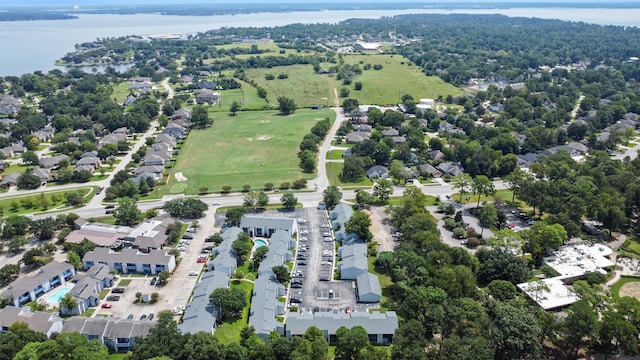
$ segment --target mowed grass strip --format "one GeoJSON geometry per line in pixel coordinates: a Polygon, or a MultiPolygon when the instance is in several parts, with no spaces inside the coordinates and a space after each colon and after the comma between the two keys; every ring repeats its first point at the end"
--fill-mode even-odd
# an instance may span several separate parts
{"type": "MultiPolygon", "coordinates": [[[[300,168],[297,154],[301,140],[318,121],[328,117],[333,121],[336,113],[329,110],[297,110],[293,115],[282,116],[273,111],[240,112],[235,116],[218,113],[209,114],[214,118],[214,125],[208,129],[191,131],[187,140],[182,149],[172,173],[182,172],[187,179],[183,184],[188,184],[185,194],[195,194],[200,187],[207,187],[209,191],[220,192],[223,186],[231,186],[234,191],[241,190],[243,185],[248,184],[253,189],[262,188],[265,183],[271,182],[277,187],[283,182],[292,182],[300,178],[312,178],[314,174],[303,174],[300,168]]],[[[177,183],[172,175],[169,187],[177,183]]]]}
{"type": "MultiPolygon", "coordinates": [[[[362,74],[354,77],[351,85],[342,85],[342,81],[337,81],[335,86],[339,89],[343,87],[350,89],[349,97],[357,99],[360,104],[389,105],[394,105],[400,102],[402,95],[409,94],[413,96],[416,102],[421,98],[437,99],[439,95],[446,99],[446,95],[458,96],[463,94],[463,90],[445,82],[437,76],[426,76],[419,66],[415,65],[408,59],[400,55],[348,55],[343,57],[345,63],[358,64],[361,69],[367,64],[371,64],[371,70],[364,70],[362,74]],[[354,88],[355,82],[362,82],[362,89],[357,92],[354,88]],[[382,65],[382,69],[378,70],[372,68],[377,64],[382,65]]],[[[326,68],[332,64],[323,63],[321,67],[326,68]]]]}

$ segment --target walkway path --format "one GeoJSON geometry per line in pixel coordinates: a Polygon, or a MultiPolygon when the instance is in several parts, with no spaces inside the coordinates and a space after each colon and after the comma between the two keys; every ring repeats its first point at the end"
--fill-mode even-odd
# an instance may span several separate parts
{"type": "Polygon", "coordinates": [[[319,149],[317,170],[319,175],[311,181],[311,187],[320,192],[327,188],[330,184],[328,179],[326,165],[327,161],[326,158],[328,153],[332,147],[331,143],[336,136],[337,131],[344,121],[348,119],[343,114],[342,108],[338,107],[334,107],[333,109],[336,113],[336,119],[319,149]]]}

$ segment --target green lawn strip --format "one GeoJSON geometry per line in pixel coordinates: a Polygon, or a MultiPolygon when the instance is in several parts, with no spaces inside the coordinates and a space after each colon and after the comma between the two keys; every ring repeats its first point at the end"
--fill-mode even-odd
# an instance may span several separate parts
{"type": "Polygon", "coordinates": [[[380,303],[380,308],[378,309],[382,312],[386,311],[390,303],[389,302],[390,289],[393,284],[391,277],[387,274],[382,269],[378,269],[374,264],[376,257],[374,256],[368,256],[368,267],[370,272],[378,276],[382,292],[382,295],[380,303]]]}
{"type": "Polygon", "coordinates": [[[637,255],[640,255],[640,243],[632,239],[629,239],[623,244],[622,249],[624,250],[633,253],[637,255]]]}
{"type": "Polygon", "coordinates": [[[104,289],[99,292],[99,298],[102,300],[103,299],[109,294],[110,290],[111,289],[104,289]]]}
{"type": "Polygon", "coordinates": [[[343,155],[345,150],[330,150],[327,154],[326,159],[329,160],[343,160],[343,155]]]}
{"type": "Polygon", "coordinates": [[[128,354],[124,353],[113,353],[108,355],[108,360],[123,360],[128,357],[128,354]]]}
{"type": "MultiPolygon", "coordinates": [[[[399,206],[403,204],[403,197],[401,196],[392,196],[394,197],[390,197],[386,205],[399,206]]],[[[430,195],[426,195],[427,202],[425,206],[432,206],[437,204],[438,200],[436,196],[430,195]]]]}
{"type": "Polygon", "coordinates": [[[230,285],[231,289],[236,287],[240,288],[246,293],[247,299],[247,305],[243,310],[240,318],[231,323],[224,323],[217,327],[214,335],[221,343],[226,345],[232,343],[240,341],[240,331],[247,326],[249,314],[251,295],[254,284],[246,281],[232,280],[230,285]]]}
{"type": "Polygon", "coordinates": [[[448,95],[457,96],[462,95],[463,91],[435,76],[426,76],[420,67],[413,64],[407,59],[399,55],[347,55],[343,57],[345,63],[358,64],[361,69],[367,64],[371,64],[372,69],[363,71],[361,75],[355,76],[351,85],[343,86],[340,81],[336,81],[336,88],[346,87],[350,89],[350,98],[358,99],[360,104],[369,104],[390,105],[397,104],[402,95],[409,94],[415,98],[416,102],[421,98],[437,99],[441,95],[444,99],[448,95]],[[354,90],[354,82],[362,82],[362,89],[358,91],[354,90]],[[383,66],[381,70],[374,70],[373,65],[378,64],[383,66]]]}
{"type": "Polygon", "coordinates": [[[619,294],[620,290],[624,284],[634,282],[640,282],[640,278],[628,277],[621,277],[619,281],[617,282],[610,288],[611,294],[615,299],[619,298],[619,294]]]}
{"type": "Polygon", "coordinates": [[[123,279],[119,281],[118,286],[128,286],[131,282],[133,280],[129,279],[123,279]]]}
{"type": "Polygon", "coordinates": [[[101,223],[114,225],[116,221],[116,220],[113,216],[109,215],[110,216],[97,217],[93,217],[88,219],[89,221],[101,223]]]}
{"type": "Polygon", "coordinates": [[[26,170],[34,167],[33,165],[13,164],[13,163],[4,169],[3,174],[5,176],[12,173],[22,173],[26,172],[26,170]]]}
{"type": "Polygon", "coordinates": [[[96,187],[81,187],[83,188],[65,190],[45,191],[36,194],[28,195],[19,195],[0,199],[0,208],[5,216],[14,215],[19,215],[31,213],[36,213],[54,210],[60,207],[63,207],[58,210],[73,208],[66,206],[66,194],[76,191],[80,191],[82,196],[85,197],[85,202],[88,202],[95,193],[96,187]],[[48,204],[46,210],[42,205],[42,200],[43,196],[47,199],[48,204]],[[15,201],[19,206],[18,211],[13,211],[12,207],[15,201]],[[53,201],[52,196],[55,195],[56,201],[53,201]],[[32,206],[28,207],[30,203],[32,206]]]}
{"type": "MultiPolygon", "coordinates": [[[[495,200],[497,197],[507,202],[511,202],[513,196],[513,192],[508,189],[496,190],[495,195],[486,196],[484,195],[480,197],[480,202],[491,201],[495,200]]],[[[477,203],[478,199],[478,196],[471,193],[463,195],[461,203],[465,204],[470,203],[477,203]],[[467,195],[469,197],[467,200],[467,195]]],[[[460,193],[451,194],[451,198],[457,202],[460,202],[460,193]]],[[[521,202],[518,197],[514,197],[516,202],[521,202]]]]}
{"type": "MultiPolygon", "coordinates": [[[[335,120],[335,112],[329,111],[298,110],[294,115],[282,116],[273,111],[263,111],[241,112],[234,116],[220,114],[216,115],[214,125],[208,129],[191,131],[182,149],[175,166],[169,173],[182,172],[187,179],[185,194],[196,194],[199,188],[206,187],[212,192],[220,192],[223,186],[231,186],[233,191],[240,191],[243,185],[248,184],[254,189],[260,189],[269,181],[277,187],[284,182],[291,183],[300,178],[311,179],[314,174],[306,174],[301,171],[297,154],[301,140],[318,121],[328,117],[335,120]]],[[[176,182],[172,175],[168,185],[170,189],[176,182]]],[[[158,192],[163,194],[169,191],[162,185],[158,192]]]]}
{"type": "Polygon", "coordinates": [[[369,187],[373,184],[370,179],[364,177],[360,182],[352,183],[345,183],[340,180],[340,176],[344,163],[330,162],[326,163],[327,175],[330,184],[333,185],[347,187],[369,187]]]}
{"type": "Polygon", "coordinates": [[[335,80],[326,75],[322,75],[315,73],[311,64],[301,65],[277,66],[270,68],[265,68],[247,69],[245,72],[247,77],[266,90],[269,103],[277,106],[277,101],[278,97],[283,96],[293,99],[298,108],[309,108],[314,105],[331,105],[331,101],[334,97],[333,89],[335,80]],[[276,78],[272,80],[265,80],[266,74],[273,74],[276,78]],[[277,79],[280,73],[289,75],[286,79],[277,79]]]}

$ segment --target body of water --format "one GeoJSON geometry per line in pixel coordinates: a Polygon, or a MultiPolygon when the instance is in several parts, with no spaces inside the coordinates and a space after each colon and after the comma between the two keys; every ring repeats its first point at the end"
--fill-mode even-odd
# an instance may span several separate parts
{"type": "Polygon", "coordinates": [[[79,15],[78,19],[66,20],[9,22],[0,22],[0,76],[19,75],[40,70],[44,71],[56,68],[55,61],[74,49],[75,44],[92,41],[98,38],[132,35],[176,34],[191,34],[224,27],[249,27],[280,26],[295,23],[335,23],[351,18],[376,18],[404,14],[501,14],[517,17],[533,17],[584,22],[605,25],[615,25],[640,27],[640,9],[578,8],[513,8],[511,9],[460,9],[452,10],[430,9],[396,10],[337,10],[287,13],[259,13],[215,16],[170,16],[150,14],[124,15],[79,15]]]}

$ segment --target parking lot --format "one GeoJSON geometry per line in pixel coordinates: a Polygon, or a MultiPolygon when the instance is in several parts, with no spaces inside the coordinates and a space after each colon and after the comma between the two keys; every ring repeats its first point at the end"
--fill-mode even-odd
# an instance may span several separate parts
{"type": "Polygon", "coordinates": [[[342,309],[355,306],[356,300],[354,285],[352,281],[333,281],[333,275],[336,264],[336,252],[333,234],[326,211],[311,208],[296,211],[299,221],[299,239],[294,270],[294,276],[291,281],[290,298],[299,299],[301,303],[294,303],[300,308],[310,311],[315,308],[322,309],[342,309]]]}
{"type": "Polygon", "coordinates": [[[132,313],[134,319],[139,319],[145,314],[147,318],[152,312],[156,318],[161,310],[171,310],[175,307],[186,305],[199,276],[189,276],[190,272],[199,274],[206,263],[198,261],[199,257],[206,254],[201,253],[203,247],[211,246],[213,244],[204,240],[217,230],[214,227],[213,210],[208,210],[205,218],[200,219],[197,232],[190,232],[192,239],[188,239],[188,244],[181,253],[182,260],[174,271],[167,284],[160,287],[151,284],[151,279],[157,275],[135,276],[119,275],[114,287],[120,286],[125,289],[125,293],[115,294],[111,292],[107,295],[117,295],[121,298],[117,301],[109,301],[103,300],[96,309],[93,316],[119,317],[126,318],[132,313]],[[134,304],[136,292],[149,296],[156,291],[159,295],[158,303],[153,304],[134,304]],[[124,286],[118,285],[120,280],[130,280],[129,284],[124,286]],[[102,308],[101,304],[111,304],[112,308],[102,308]]]}

